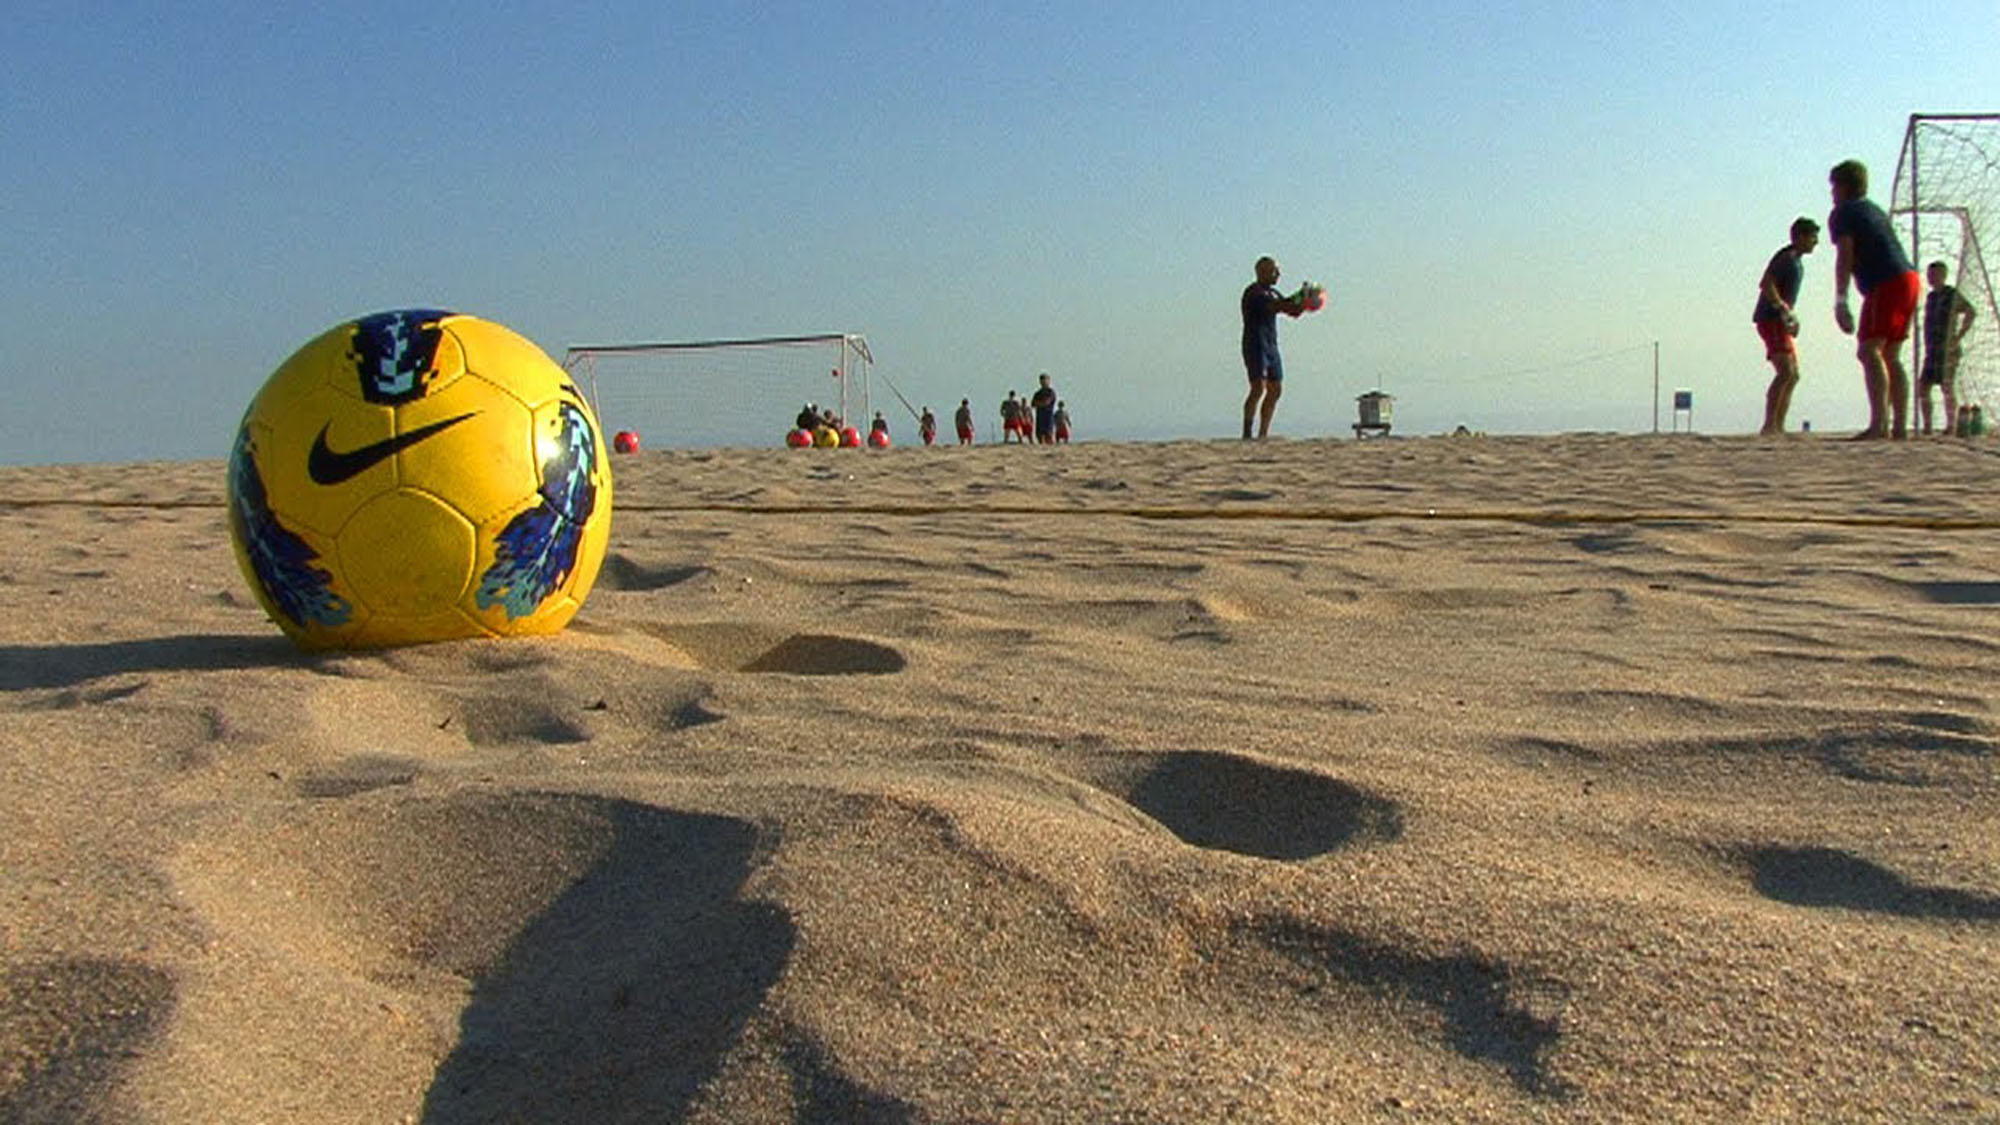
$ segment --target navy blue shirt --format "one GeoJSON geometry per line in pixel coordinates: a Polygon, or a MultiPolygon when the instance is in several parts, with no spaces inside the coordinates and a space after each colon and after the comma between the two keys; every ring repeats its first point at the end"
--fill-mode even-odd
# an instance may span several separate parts
{"type": "MultiPolygon", "coordinates": [[[[1767,266],[1766,274],[1775,286],[1786,307],[1794,307],[1803,281],[1804,271],[1802,255],[1788,243],[1773,255],[1767,266]]],[[[1780,308],[1769,300],[1760,280],[1758,300],[1753,311],[1753,323],[1765,323],[1782,319],[1780,308]]]]}
{"type": "Polygon", "coordinates": [[[1942,352],[1946,345],[1947,329],[1955,318],[1953,315],[1959,303],[1957,290],[1953,286],[1945,285],[1933,289],[1926,297],[1923,328],[1924,349],[1927,360],[1931,354],[1942,352]]]}
{"type": "Polygon", "coordinates": [[[1842,237],[1852,237],[1852,263],[1854,282],[1864,296],[1883,282],[1912,271],[1914,267],[1896,236],[1888,218],[1881,208],[1866,198],[1856,198],[1837,205],[1829,216],[1828,228],[1831,239],[1837,243],[1842,237]]]}
{"type": "Polygon", "coordinates": [[[1278,350],[1276,321],[1282,296],[1274,286],[1253,282],[1243,293],[1241,303],[1243,323],[1242,350],[1247,358],[1254,356],[1266,359],[1277,358],[1278,350]]]}

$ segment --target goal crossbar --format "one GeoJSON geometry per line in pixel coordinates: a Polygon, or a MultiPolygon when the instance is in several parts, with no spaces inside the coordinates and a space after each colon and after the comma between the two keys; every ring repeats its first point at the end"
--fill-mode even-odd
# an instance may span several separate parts
{"type": "Polygon", "coordinates": [[[770,347],[845,343],[871,364],[873,359],[864,337],[853,333],[824,333],[818,334],[665,342],[573,345],[567,349],[563,365],[567,369],[577,360],[587,355],[647,354],[731,347],[770,347]]]}
{"type": "Polygon", "coordinates": [[[777,444],[793,423],[800,403],[830,403],[829,413],[858,426],[867,427],[871,410],[869,389],[875,360],[865,336],[852,331],[749,337],[579,344],[566,348],[561,366],[582,389],[607,431],[643,432],[651,447],[733,447],[777,444]]]}

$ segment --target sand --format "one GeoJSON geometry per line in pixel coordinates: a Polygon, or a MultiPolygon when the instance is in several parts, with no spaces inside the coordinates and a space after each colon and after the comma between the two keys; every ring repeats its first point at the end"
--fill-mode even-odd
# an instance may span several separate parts
{"type": "Polygon", "coordinates": [[[2000,444],[1582,436],[646,454],[619,459],[614,541],[598,589],[565,635],[324,657],[296,654],[249,599],[225,540],[220,462],[0,470],[0,1121],[775,1121],[2000,1121],[2000,504],[2000,444]]]}

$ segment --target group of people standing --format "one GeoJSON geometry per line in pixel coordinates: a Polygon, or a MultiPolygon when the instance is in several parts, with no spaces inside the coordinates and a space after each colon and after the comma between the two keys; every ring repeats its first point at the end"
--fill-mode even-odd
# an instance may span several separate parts
{"type": "MultiPolygon", "coordinates": [[[[1030,398],[1023,399],[1012,389],[1000,405],[1002,443],[1067,444],[1071,435],[1071,418],[1065,401],[1058,398],[1048,373],[1038,375],[1039,385],[1030,398]]],[[[954,415],[954,426],[959,445],[970,445],[976,441],[976,418],[968,399],[962,399],[954,415]]],[[[936,433],[936,421],[929,408],[924,407],[919,418],[919,433],[925,445],[933,444],[936,433]]]]}
{"type": "MultiPolygon", "coordinates": [[[[1826,229],[1836,248],[1834,321],[1843,333],[1856,336],[1869,412],[1869,425],[1856,437],[1905,439],[1909,433],[1910,382],[1901,357],[1924,285],[1882,209],[1868,198],[1868,172],[1860,161],[1848,160],[1834,166],[1828,175],[1833,206],[1826,229]],[[1850,305],[1849,282],[1863,295],[1858,319],[1850,305]]],[[[1799,372],[1795,339],[1801,329],[1795,306],[1804,277],[1803,258],[1819,244],[1820,225],[1802,216],[1791,225],[1789,242],[1773,255],[1760,278],[1753,321],[1775,374],[1767,391],[1762,435],[1782,434],[1799,372]]],[[[1961,344],[1976,315],[1972,305],[1950,284],[1947,264],[1938,260],[1927,267],[1929,294],[1924,300],[1922,365],[1915,394],[1923,434],[1933,433],[1932,391],[1941,391],[1945,434],[1962,431],[1955,383],[1961,344]]]]}
{"type": "MultiPolygon", "coordinates": [[[[1043,373],[1038,376],[1039,386],[1029,399],[1021,399],[1016,391],[1010,390],[1000,406],[1003,443],[1067,444],[1071,435],[1071,418],[1065,402],[1057,397],[1049,374],[1043,373]]],[[[976,419],[968,399],[962,399],[954,415],[954,426],[959,445],[970,445],[976,441],[976,419]]],[[[937,437],[937,418],[926,405],[919,414],[919,436],[925,446],[933,445],[937,437]]]]}
{"type": "MultiPolygon", "coordinates": [[[[1057,397],[1048,373],[1038,375],[1039,385],[1028,400],[1023,400],[1011,389],[1000,405],[1003,444],[1011,441],[1025,444],[1032,440],[1036,444],[1068,443],[1070,435],[1070,420],[1066,403],[1057,397]]],[[[966,442],[965,429],[960,427],[961,443],[966,442]]],[[[967,410],[966,404],[962,402],[961,410],[967,410]]]]}

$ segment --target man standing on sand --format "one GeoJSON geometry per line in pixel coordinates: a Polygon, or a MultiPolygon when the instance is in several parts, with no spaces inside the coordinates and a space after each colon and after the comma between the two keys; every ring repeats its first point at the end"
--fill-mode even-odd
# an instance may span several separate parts
{"type": "Polygon", "coordinates": [[[1800,327],[1794,307],[1804,276],[1803,255],[1810,253],[1818,244],[1820,227],[1809,218],[1800,217],[1790,227],[1790,241],[1772,256],[1759,282],[1758,298],[1752,318],[1775,374],[1767,392],[1762,436],[1782,435],[1785,431],[1785,418],[1800,374],[1795,339],[1800,327]]]}
{"type": "Polygon", "coordinates": [[[1916,393],[1922,434],[1928,435],[1933,432],[1931,388],[1941,389],[1945,423],[1942,428],[1948,436],[1954,431],[1957,418],[1956,373],[1963,341],[1976,316],[1975,310],[1956,288],[1947,284],[1948,268],[1944,261],[1934,261],[1926,268],[1930,291],[1924,299],[1923,354],[1916,393]]]}
{"type": "Polygon", "coordinates": [[[1240,302],[1243,323],[1242,354],[1249,382],[1249,392],[1243,407],[1242,439],[1249,440],[1253,435],[1253,420],[1257,425],[1256,438],[1267,438],[1276,405],[1282,391],[1282,365],[1277,342],[1276,317],[1280,312],[1295,318],[1305,312],[1302,299],[1284,297],[1275,287],[1282,272],[1274,258],[1265,255],[1255,262],[1255,281],[1244,290],[1240,302]]]}
{"type": "Polygon", "coordinates": [[[974,414],[968,399],[962,398],[961,403],[955,414],[955,427],[959,445],[970,445],[974,443],[975,429],[974,414]]]}
{"type": "Polygon", "coordinates": [[[1907,438],[1909,382],[1901,357],[1922,283],[1882,209],[1867,198],[1867,169],[1859,160],[1846,160],[1830,169],[1829,182],[1833,206],[1826,229],[1837,247],[1835,266],[1835,320],[1842,332],[1856,335],[1870,413],[1869,427],[1857,436],[1864,439],[1907,438]],[[1847,294],[1850,278],[1864,297],[1858,323],[1850,307],[1847,294]]]}
{"type": "Polygon", "coordinates": [[[1052,387],[1050,374],[1042,373],[1039,377],[1039,386],[1031,397],[1029,404],[1033,412],[1034,438],[1036,444],[1055,444],[1055,412],[1057,397],[1052,387]]]}

